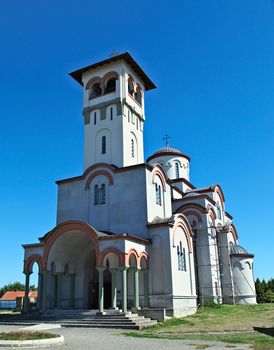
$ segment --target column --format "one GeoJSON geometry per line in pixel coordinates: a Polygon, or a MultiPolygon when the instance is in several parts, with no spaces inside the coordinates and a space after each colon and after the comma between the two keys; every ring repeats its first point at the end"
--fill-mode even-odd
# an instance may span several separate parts
{"type": "Polygon", "coordinates": [[[43,277],[41,272],[39,272],[38,277],[38,294],[37,305],[39,310],[41,310],[42,306],[42,279],[43,277]]]}
{"type": "Polygon", "coordinates": [[[112,307],[113,309],[117,309],[117,294],[116,277],[117,269],[110,269],[111,275],[111,287],[112,307]]]}
{"type": "Polygon", "coordinates": [[[61,299],[62,283],[62,272],[56,272],[57,280],[57,295],[56,306],[57,308],[61,308],[61,299]]]}
{"type": "Polygon", "coordinates": [[[25,293],[23,301],[23,312],[26,313],[29,311],[29,304],[30,306],[29,299],[29,285],[30,273],[28,272],[26,273],[25,274],[25,293]]]}
{"type": "Polygon", "coordinates": [[[147,268],[145,269],[141,269],[143,270],[144,278],[144,306],[147,307],[149,306],[149,297],[148,299],[149,291],[149,277],[148,270],[147,268]]]}
{"type": "Polygon", "coordinates": [[[70,276],[70,301],[69,303],[70,307],[70,308],[74,309],[75,303],[75,274],[73,273],[68,275],[70,276]]]}
{"type": "Polygon", "coordinates": [[[122,310],[123,312],[127,312],[127,271],[128,267],[124,266],[123,265],[120,269],[122,273],[122,310]]]}
{"type": "Polygon", "coordinates": [[[134,276],[134,305],[138,310],[139,306],[139,274],[140,268],[133,268],[134,276]]]}
{"type": "Polygon", "coordinates": [[[97,269],[99,272],[99,278],[98,282],[99,286],[98,285],[99,290],[99,294],[98,292],[99,298],[99,303],[98,301],[99,307],[99,312],[102,313],[104,312],[104,272],[105,268],[103,267],[98,267],[97,269]]]}
{"type": "Polygon", "coordinates": [[[46,270],[42,272],[42,311],[45,311],[46,310],[47,294],[47,272],[46,270]]]}

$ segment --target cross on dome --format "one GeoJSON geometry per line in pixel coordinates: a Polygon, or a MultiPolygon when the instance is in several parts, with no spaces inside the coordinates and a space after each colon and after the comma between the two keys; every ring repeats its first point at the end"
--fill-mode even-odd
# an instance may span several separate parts
{"type": "Polygon", "coordinates": [[[169,145],[169,141],[171,138],[168,134],[165,134],[164,138],[163,136],[163,140],[165,141],[165,146],[168,147],[169,145]]]}

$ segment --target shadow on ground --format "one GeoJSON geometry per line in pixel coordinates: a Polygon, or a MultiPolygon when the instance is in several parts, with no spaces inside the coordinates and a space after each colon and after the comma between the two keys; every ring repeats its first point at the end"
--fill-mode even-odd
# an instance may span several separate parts
{"type": "Polygon", "coordinates": [[[259,327],[253,327],[254,331],[265,334],[266,335],[274,337],[274,328],[272,327],[273,328],[259,327]]]}

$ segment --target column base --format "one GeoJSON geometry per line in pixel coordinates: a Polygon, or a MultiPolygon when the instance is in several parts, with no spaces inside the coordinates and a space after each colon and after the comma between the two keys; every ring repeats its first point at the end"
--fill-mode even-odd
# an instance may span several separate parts
{"type": "Polygon", "coordinates": [[[99,316],[106,315],[106,312],[104,311],[102,312],[98,312],[97,311],[96,316],[98,315],[99,316]]]}

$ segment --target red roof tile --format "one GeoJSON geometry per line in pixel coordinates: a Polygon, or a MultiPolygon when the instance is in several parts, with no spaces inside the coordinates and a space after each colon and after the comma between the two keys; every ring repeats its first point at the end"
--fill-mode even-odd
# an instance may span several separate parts
{"type": "Polygon", "coordinates": [[[24,296],[24,291],[7,291],[0,299],[1,300],[14,300],[18,297],[23,298],[24,296]]]}

